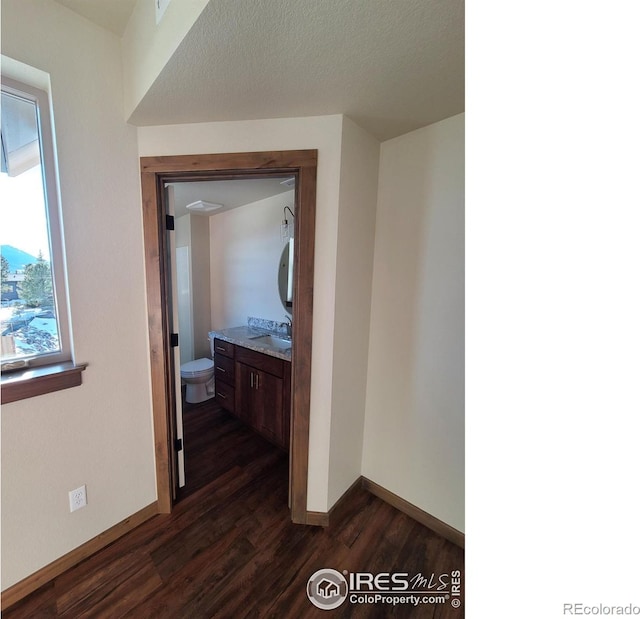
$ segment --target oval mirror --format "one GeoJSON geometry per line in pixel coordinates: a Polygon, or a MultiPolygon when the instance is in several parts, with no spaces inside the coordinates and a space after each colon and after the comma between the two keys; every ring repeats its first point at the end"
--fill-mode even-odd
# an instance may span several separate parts
{"type": "Polygon", "coordinates": [[[294,262],[293,257],[293,238],[291,238],[284,247],[282,253],[279,263],[278,276],[278,284],[280,299],[285,310],[292,315],[293,299],[293,266],[294,262]]]}

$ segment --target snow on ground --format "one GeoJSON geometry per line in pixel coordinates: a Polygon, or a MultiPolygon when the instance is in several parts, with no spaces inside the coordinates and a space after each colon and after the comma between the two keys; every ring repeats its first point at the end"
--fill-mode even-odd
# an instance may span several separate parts
{"type": "Polygon", "coordinates": [[[9,319],[13,316],[14,312],[15,311],[13,307],[6,306],[2,306],[1,308],[0,306],[0,321],[5,321],[9,319]]]}
{"type": "Polygon", "coordinates": [[[16,352],[16,356],[20,357],[34,354],[54,352],[59,350],[59,344],[57,322],[55,318],[35,318],[26,326],[21,328],[13,333],[16,352]]]}
{"type": "Polygon", "coordinates": [[[55,318],[40,318],[36,317],[29,323],[28,330],[37,330],[48,333],[57,339],[58,335],[57,322],[55,318]]]}

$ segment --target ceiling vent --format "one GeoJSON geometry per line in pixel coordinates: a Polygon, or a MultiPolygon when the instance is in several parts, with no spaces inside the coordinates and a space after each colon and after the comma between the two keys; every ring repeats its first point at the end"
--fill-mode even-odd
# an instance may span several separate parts
{"type": "Polygon", "coordinates": [[[186,207],[187,210],[194,213],[201,213],[206,214],[221,208],[223,208],[223,204],[212,203],[200,200],[189,204],[186,207]]]}

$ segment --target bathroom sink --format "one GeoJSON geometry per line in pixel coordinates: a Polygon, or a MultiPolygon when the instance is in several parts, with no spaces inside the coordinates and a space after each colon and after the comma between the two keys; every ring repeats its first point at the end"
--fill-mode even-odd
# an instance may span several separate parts
{"type": "Polygon", "coordinates": [[[291,348],[292,344],[291,340],[268,334],[262,335],[249,338],[253,341],[257,343],[275,348],[279,350],[286,350],[291,348]]]}

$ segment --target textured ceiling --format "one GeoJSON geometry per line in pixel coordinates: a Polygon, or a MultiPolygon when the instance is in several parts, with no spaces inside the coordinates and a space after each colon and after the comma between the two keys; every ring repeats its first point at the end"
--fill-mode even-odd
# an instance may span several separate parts
{"type": "MultiPolygon", "coordinates": [[[[211,0],[128,120],[135,125],[148,125],[345,114],[380,140],[388,139],[464,111],[464,0],[211,0]]],[[[105,14],[131,4],[130,0],[57,0],[90,18],[87,6],[101,5],[105,14]]]]}

